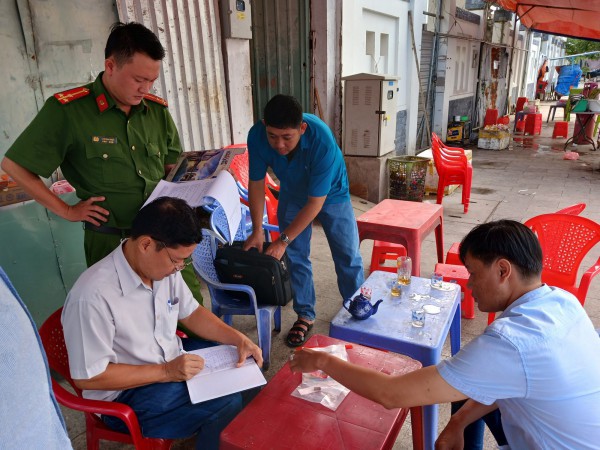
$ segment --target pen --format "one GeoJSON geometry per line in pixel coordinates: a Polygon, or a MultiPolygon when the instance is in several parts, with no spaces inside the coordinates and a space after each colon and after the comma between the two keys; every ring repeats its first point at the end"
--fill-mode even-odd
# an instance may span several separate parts
{"type": "MultiPolygon", "coordinates": [[[[297,352],[302,350],[306,348],[310,349],[311,348],[320,348],[318,347],[298,347],[294,350],[297,352]]],[[[352,349],[353,347],[353,345],[351,344],[345,344],[345,349],[352,349]]]]}
{"type": "Polygon", "coordinates": [[[169,277],[169,297],[167,301],[169,312],[173,312],[172,311],[173,306],[179,303],[179,299],[176,295],[175,297],[175,292],[171,277],[169,277]]]}

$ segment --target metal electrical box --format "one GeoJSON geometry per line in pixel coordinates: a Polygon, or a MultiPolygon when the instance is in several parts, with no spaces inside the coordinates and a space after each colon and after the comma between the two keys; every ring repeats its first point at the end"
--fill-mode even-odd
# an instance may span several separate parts
{"type": "Polygon", "coordinates": [[[251,16],[251,0],[221,0],[221,19],[224,37],[227,38],[252,39],[251,16]]]}
{"type": "Polygon", "coordinates": [[[396,77],[376,74],[361,73],[345,77],[344,104],[343,142],[344,154],[352,156],[372,156],[376,157],[384,155],[395,150],[398,81],[396,77]]]}

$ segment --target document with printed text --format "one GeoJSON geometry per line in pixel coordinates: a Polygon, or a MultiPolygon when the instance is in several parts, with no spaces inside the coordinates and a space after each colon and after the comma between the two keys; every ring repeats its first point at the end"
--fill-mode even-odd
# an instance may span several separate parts
{"type": "Polygon", "coordinates": [[[186,382],[192,403],[198,403],[256,387],[265,385],[266,381],[260,369],[253,358],[248,358],[240,368],[236,367],[238,360],[237,347],[228,345],[221,345],[188,352],[201,356],[205,361],[205,368],[191,379],[186,382]]]}
{"type": "Polygon", "coordinates": [[[180,198],[186,201],[190,206],[195,207],[207,204],[213,204],[216,200],[223,208],[228,220],[230,236],[235,236],[237,230],[241,220],[241,206],[236,183],[232,175],[227,171],[222,171],[214,178],[181,182],[172,182],[161,180],[156,187],[145,203],[147,204],[155,199],[163,196],[180,198]]]}

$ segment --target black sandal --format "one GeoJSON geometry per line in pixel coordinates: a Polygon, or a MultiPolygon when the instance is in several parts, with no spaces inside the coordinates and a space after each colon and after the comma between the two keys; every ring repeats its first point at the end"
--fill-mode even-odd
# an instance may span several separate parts
{"type": "Polygon", "coordinates": [[[303,319],[299,318],[294,324],[288,333],[286,341],[287,345],[291,347],[297,347],[303,345],[306,340],[308,334],[313,327],[314,323],[310,323],[303,319]]]}

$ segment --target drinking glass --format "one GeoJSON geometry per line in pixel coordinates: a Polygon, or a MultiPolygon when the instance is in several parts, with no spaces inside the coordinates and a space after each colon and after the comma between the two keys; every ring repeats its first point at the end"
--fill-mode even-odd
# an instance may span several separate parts
{"type": "Polygon", "coordinates": [[[397,279],[400,284],[405,285],[409,285],[411,281],[412,265],[412,261],[410,257],[406,256],[400,256],[397,260],[397,279]]]}
{"type": "Polygon", "coordinates": [[[421,328],[424,326],[425,320],[425,316],[426,314],[423,305],[419,305],[414,307],[411,309],[411,324],[412,326],[417,328],[421,328]]]}
{"type": "Polygon", "coordinates": [[[433,273],[431,277],[431,287],[438,289],[441,289],[443,286],[443,275],[442,275],[438,273],[433,273]]]}
{"type": "Polygon", "coordinates": [[[398,280],[394,280],[391,286],[391,290],[390,291],[392,296],[394,297],[398,297],[402,295],[402,288],[403,286],[398,280]]]}

